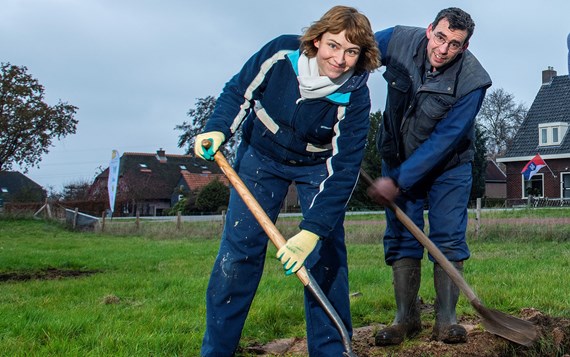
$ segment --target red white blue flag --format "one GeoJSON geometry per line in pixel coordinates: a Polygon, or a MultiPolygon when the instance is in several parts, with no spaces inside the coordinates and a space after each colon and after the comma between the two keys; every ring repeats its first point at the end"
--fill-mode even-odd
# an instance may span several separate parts
{"type": "Polygon", "coordinates": [[[547,166],[545,162],[538,153],[537,155],[525,165],[521,172],[526,180],[530,180],[532,176],[536,174],[539,170],[545,166],[547,166]]]}

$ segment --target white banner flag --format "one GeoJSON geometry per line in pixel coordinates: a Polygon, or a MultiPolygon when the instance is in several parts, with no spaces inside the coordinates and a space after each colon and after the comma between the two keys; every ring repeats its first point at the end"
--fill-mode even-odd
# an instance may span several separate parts
{"type": "Polygon", "coordinates": [[[111,213],[114,212],[115,200],[117,189],[120,161],[119,152],[116,150],[112,150],[112,157],[109,165],[108,188],[109,202],[111,213]]]}

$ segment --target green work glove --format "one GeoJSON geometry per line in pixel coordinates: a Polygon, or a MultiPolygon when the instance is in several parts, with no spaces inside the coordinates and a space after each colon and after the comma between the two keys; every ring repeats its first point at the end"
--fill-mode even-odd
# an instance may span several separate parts
{"type": "Polygon", "coordinates": [[[281,247],[275,256],[281,261],[285,270],[285,275],[292,275],[302,267],[306,258],[314,249],[319,239],[318,235],[306,230],[303,230],[288,240],[286,244],[281,247]]]}
{"type": "Polygon", "coordinates": [[[196,157],[200,157],[205,160],[211,161],[214,160],[214,155],[218,150],[220,146],[225,140],[225,136],[222,132],[216,131],[212,131],[197,135],[195,141],[195,146],[194,150],[196,157]],[[207,149],[202,145],[202,141],[205,139],[209,140],[211,144],[209,148],[207,149]]]}

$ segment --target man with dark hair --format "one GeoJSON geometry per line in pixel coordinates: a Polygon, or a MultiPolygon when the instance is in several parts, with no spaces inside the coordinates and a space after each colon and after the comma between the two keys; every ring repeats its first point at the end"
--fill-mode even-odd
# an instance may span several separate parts
{"type": "MultiPolygon", "coordinates": [[[[423,208],[429,204],[429,237],[458,270],[462,272],[463,262],[471,256],[466,241],[467,209],[472,183],[472,162],[474,157],[475,119],[491,81],[489,75],[471,52],[467,50],[475,25],[469,14],[457,7],[441,10],[428,28],[397,26],[375,33],[385,71],[383,75],[388,84],[386,107],[377,143],[382,160],[382,175],[369,190],[369,194],[380,203],[396,203],[422,230],[424,226],[423,208]]],[[[414,337],[421,329],[418,295],[421,275],[421,262],[424,252],[423,247],[397,219],[392,211],[386,210],[387,226],[383,240],[386,263],[392,267],[397,312],[392,325],[379,331],[375,337],[376,345],[400,344],[405,338],[414,337]]],[[[430,255],[429,260],[434,262],[435,310],[435,323],[431,338],[448,343],[458,343],[467,341],[466,329],[457,323],[455,309],[460,291],[430,255]]]]}

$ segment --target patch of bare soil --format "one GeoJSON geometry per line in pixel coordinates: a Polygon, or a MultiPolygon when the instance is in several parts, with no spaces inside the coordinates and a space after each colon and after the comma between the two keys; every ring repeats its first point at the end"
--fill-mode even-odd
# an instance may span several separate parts
{"type": "Polygon", "coordinates": [[[19,271],[0,272],[0,282],[18,281],[39,280],[54,280],[66,278],[76,278],[86,276],[101,272],[97,270],[86,270],[68,269],[48,268],[39,270],[19,271]]]}
{"type": "MultiPolygon", "coordinates": [[[[353,352],[359,357],[378,357],[382,356],[401,357],[418,357],[439,356],[462,357],[505,357],[509,356],[526,357],[570,357],[570,319],[548,316],[535,309],[528,308],[521,311],[520,318],[533,322],[538,328],[540,332],[540,337],[532,346],[524,347],[487,332],[483,330],[477,317],[464,318],[459,321],[468,331],[468,343],[450,345],[437,341],[432,341],[430,337],[432,328],[431,323],[424,323],[422,333],[413,339],[407,341],[399,346],[379,347],[374,345],[374,333],[385,326],[381,325],[366,326],[354,329],[352,344],[353,352]]],[[[308,357],[306,339],[284,339],[275,341],[263,346],[250,346],[243,351],[246,355],[271,356],[308,357]]]]}

